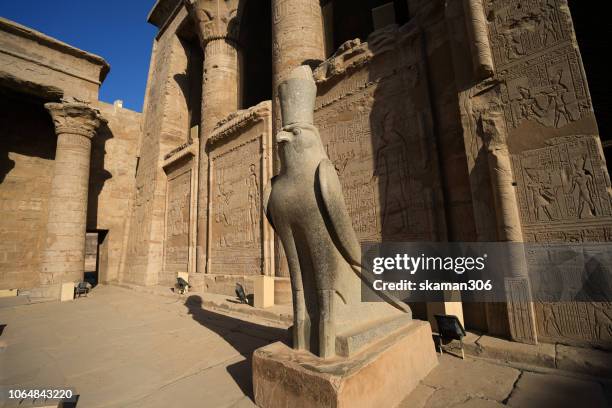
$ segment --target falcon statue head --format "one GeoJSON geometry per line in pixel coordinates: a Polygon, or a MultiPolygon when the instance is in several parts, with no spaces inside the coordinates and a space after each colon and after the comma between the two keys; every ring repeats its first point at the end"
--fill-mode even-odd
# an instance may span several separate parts
{"type": "Polygon", "coordinates": [[[317,88],[313,78],[312,71],[309,66],[304,65],[296,68],[290,73],[286,80],[279,85],[279,96],[281,103],[282,129],[276,136],[282,167],[288,166],[292,163],[312,156],[312,152],[318,157],[320,152],[324,152],[319,133],[314,124],[314,110],[317,88]]]}

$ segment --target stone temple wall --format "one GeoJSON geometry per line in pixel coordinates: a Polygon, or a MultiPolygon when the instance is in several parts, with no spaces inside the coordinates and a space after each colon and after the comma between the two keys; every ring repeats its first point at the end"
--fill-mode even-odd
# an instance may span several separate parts
{"type": "Polygon", "coordinates": [[[319,89],[315,110],[315,120],[329,156],[339,174],[348,208],[360,241],[437,241],[446,239],[446,226],[443,195],[436,136],[434,132],[426,62],[423,56],[422,37],[417,27],[409,24],[399,29],[395,26],[373,33],[366,43],[353,42],[340,49],[335,56],[317,69],[315,73],[319,89]]]}
{"type": "Polygon", "coordinates": [[[121,281],[143,285],[156,285],[162,272],[163,258],[164,222],[166,199],[166,176],[162,168],[164,156],[177,147],[187,142],[189,138],[188,110],[185,96],[181,88],[180,75],[185,73],[187,66],[187,51],[176,34],[177,29],[186,17],[186,13],[183,8],[158,35],[154,43],[144,107],[142,137],[139,148],[139,161],[136,176],[136,186],[124,265],[120,277],[121,281]]]}
{"type": "MultiPolygon", "coordinates": [[[[473,202],[478,240],[518,240],[526,242],[555,243],[606,242],[612,240],[610,186],[586,78],[574,32],[570,11],[565,0],[539,0],[535,1],[499,0],[484,2],[477,0],[455,2],[444,10],[453,50],[453,60],[473,202]],[[498,184],[490,170],[491,153],[503,154],[513,181],[512,187],[498,184]],[[512,192],[514,221],[496,214],[496,196],[505,189],[512,192]]],[[[612,322],[610,305],[595,302],[555,303],[537,302],[535,308],[537,333],[541,340],[597,345],[610,348],[612,341],[606,329],[612,322]]],[[[491,327],[492,322],[503,316],[503,308],[488,307],[486,311],[489,332],[503,334],[503,327],[491,327]]]]}
{"type": "MultiPolygon", "coordinates": [[[[402,27],[390,26],[374,32],[366,41],[348,41],[314,72],[318,87],[315,119],[328,153],[339,174],[355,228],[361,240],[581,242],[612,240],[612,212],[609,175],[606,170],[586,80],[566,0],[408,0],[410,21],[402,27]]],[[[200,287],[219,293],[231,293],[234,283],[256,273],[272,274],[274,257],[255,214],[259,200],[253,198],[267,180],[257,145],[261,130],[218,130],[242,121],[249,111],[239,111],[220,123],[205,146],[209,161],[207,185],[200,179],[198,193],[208,204],[206,275],[194,270],[194,177],[198,149],[186,144],[188,127],[183,124],[186,108],[175,79],[186,67],[185,51],[174,34],[186,15],[180,6],[160,26],[151,65],[134,201],[123,280],[140,284],[168,284],[178,271],[187,270],[200,287]],[[222,140],[214,137],[216,133],[232,134],[222,140]],[[165,154],[172,149],[180,152],[170,158],[165,154]],[[189,151],[184,163],[178,156],[189,151]]],[[[563,305],[535,304],[535,323],[541,339],[608,346],[610,340],[601,336],[611,314],[608,305],[589,303],[563,305]]],[[[467,326],[501,336],[513,334],[507,304],[463,304],[467,326]]],[[[276,275],[286,276],[282,259],[278,259],[276,275]]]]}
{"type": "Polygon", "coordinates": [[[197,210],[197,154],[198,144],[196,139],[195,143],[189,144],[168,155],[163,167],[166,174],[166,200],[165,215],[163,269],[158,283],[165,285],[173,285],[179,273],[193,273],[195,269],[196,219],[195,215],[197,210]]]}
{"type": "Polygon", "coordinates": [[[100,128],[92,143],[92,150],[88,204],[87,231],[108,231],[100,247],[100,259],[106,259],[106,263],[99,265],[98,278],[100,282],[118,281],[120,265],[124,251],[126,227],[126,221],[129,217],[130,206],[135,187],[135,176],[137,161],[137,149],[141,131],[141,114],[119,106],[98,101],[95,105],[99,110],[108,123],[100,128]]]}
{"type": "Polygon", "coordinates": [[[218,293],[233,294],[236,280],[241,280],[250,290],[252,277],[264,274],[273,277],[273,231],[263,216],[263,199],[264,187],[272,175],[272,152],[271,105],[270,101],[265,101],[247,110],[239,111],[222,121],[213,132],[207,143],[207,150],[209,154],[209,229],[209,247],[207,274],[204,281],[206,289],[218,293]]]}
{"type": "Polygon", "coordinates": [[[2,122],[0,150],[0,289],[23,288],[31,288],[39,285],[40,253],[44,248],[48,206],[48,198],[50,192],[56,146],[56,138],[50,116],[42,105],[1,97],[0,102],[0,124],[2,122]]]}

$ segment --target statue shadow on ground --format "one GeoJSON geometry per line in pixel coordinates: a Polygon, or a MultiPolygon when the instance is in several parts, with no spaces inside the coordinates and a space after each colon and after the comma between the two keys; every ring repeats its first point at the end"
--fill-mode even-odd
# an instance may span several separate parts
{"type": "Polygon", "coordinates": [[[246,359],[226,367],[228,372],[244,394],[254,401],[252,382],[252,355],[255,349],[277,341],[289,342],[289,334],[288,330],[259,324],[207,310],[202,307],[203,301],[200,295],[190,295],[184,303],[188,310],[188,314],[197,322],[220,336],[246,359]]]}

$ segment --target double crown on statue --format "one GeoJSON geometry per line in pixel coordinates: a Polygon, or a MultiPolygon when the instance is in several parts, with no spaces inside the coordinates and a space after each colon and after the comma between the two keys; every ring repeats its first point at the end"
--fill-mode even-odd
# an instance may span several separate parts
{"type": "Polygon", "coordinates": [[[310,66],[301,66],[292,70],[288,77],[278,87],[280,101],[282,120],[282,127],[298,124],[306,124],[313,125],[314,121],[313,117],[314,113],[315,101],[317,89],[310,66]]]}

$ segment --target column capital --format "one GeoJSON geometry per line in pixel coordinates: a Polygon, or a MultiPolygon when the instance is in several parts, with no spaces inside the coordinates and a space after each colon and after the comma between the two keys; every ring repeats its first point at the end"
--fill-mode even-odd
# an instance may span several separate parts
{"type": "Polygon", "coordinates": [[[215,40],[222,39],[228,40],[234,43],[238,43],[241,13],[241,8],[238,0],[183,0],[185,6],[196,25],[198,35],[203,48],[208,43],[215,40]]]}
{"type": "Polygon", "coordinates": [[[89,139],[94,137],[100,125],[107,122],[101,115],[99,111],[87,104],[78,102],[51,102],[44,105],[52,118],[57,136],[65,133],[83,135],[89,139]]]}

